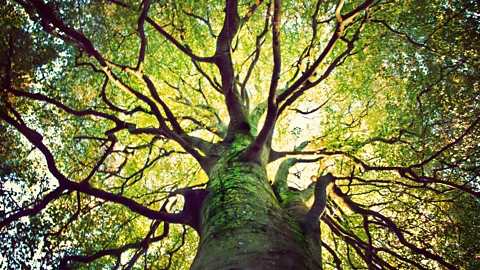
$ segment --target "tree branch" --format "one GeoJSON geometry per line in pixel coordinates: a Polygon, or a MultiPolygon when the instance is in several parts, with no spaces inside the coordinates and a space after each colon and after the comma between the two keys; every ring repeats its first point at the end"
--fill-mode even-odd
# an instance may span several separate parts
{"type": "Polygon", "coordinates": [[[189,16],[199,20],[206,24],[209,30],[211,36],[215,38],[217,38],[217,34],[216,36],[212,27],[209,19],[208,18],[208,12],[207,15],[207,19],[204,18],[193,13],[187,12],[183,10],[182,9],[183,13],[184,13],[189,16]]]}
{"type": "Polygon", "coordinates": [[[432,253],[426,249],[422,248],[419,248],[407,241],[402,232],[396,225],[392,220],[375,211],[364,209],[354,202],[335,185],[332,190],[334,195],[343,202],[353,211],[362,215],[368,216],[372,216],[386,223],[392,232],[396,235],[398,239],[402,244],[410,249],[415,252],[422,255],[427,258],[436,261],[449,269],[458,269],[451,264],[447,262],[441,257],[437,255],[432,253]]]}
{"type": "MultiPolygon", "coordinates": [[[[250,64],[244,79],[242,83],[241,84],[241,88],[240,93],[241,91],[242,99],[247,102],[246,106],[248,111],[250,106],[248,99],[246,88],[247,83],[249,80],[254,68],[260,57],[260,50],[262,43],[263,45],[262,38],[263,40],[268,31],[269,17],[268,19],[268,15],[265,19],[265,21],[264,28],[260,34],[256,36],[255,45],[255,49],[253,53],[254,57],[252,60],[251,64],[250,64]]],[[[271,12],[270,11],[270,3],[268,3],[267,6],[267,13],[271,12]]]]}
{"type": "Polygon", "coordinates": [[[321,245],[332,255],[334,263],[335,263],[336,267],[338,270],[342,270],[341,263],[342,262],[336,253],[334,249],[333,249],[328,245],[325,242],[321,241],[321,245]]]}
{"type": "Polygon", "coordinates": [[[237,89],[236,90],[235,75],[231,54],[231,49],[232,41],[239,29],[240,21],[238,11],[238,0],[226,0],[225,17],[222,29],[217,39],[215,57],[215,63],[221,75],[222,85],[222,92],[224,96],[230,118],[229,129],[229,133],[239,130],[243,130],[248,127],[246,116],[246,112],[237,89]]]}
{"type": "MultiPolygon", "coordinates": [[[[90,40],[77,31],[65,25],[63,21],[59,20],[48,6],[39,0],[32,0],[32,2],[40,16],[45,20],[51,23],[56,27],[70,36],[80,44],[85,49],[87,53],[93,56],[101,66],[103,71],[108,77],[113,82],[122,89],[132,94],[149,105],[160,124],[167,137],[176,141],[188,152],[203,166],[206,166],[202,156],[197,153],[196,150],[191,147],[185,139],[184,133],[173,115],[167,106],[160,98],[151,80],[146,75],[140,74],[138,71],[134,73],[143,79],[155,100],[160,103],[166,114],[173,126],[175,132],[172,132],[167,126],[159,109],[154,101],[122,82],[112,71],[109,64],[94,47],[90,40]]],[[[144,18],[147,14],[143,14],[140,18],[144,18]]],[[[145,8],[143,12],[148,12],[145,8]]],[[[148,17],[144,20],[148,21],[148,17]]],[[[119,125],[117,122],[117,128],[119,125]]]]}
{"type": "MultiPolygon", "coordinates": [[[[28,216],[34,216],[40,213],[44,209],[46,208],[48,204],[64,195],[65,187],[60,186],[48,194],[31,208],[27,209],[23,209],[7,217],[3,218],[0,222],[0,230],[3,230],[4,227],[13,222],[18,220],[23,217],[28,216]]],[[[2,113],[0,110],[0,118],[2,113]]]]}
{"type": "MultiPolygon", "coordinates": [[[[349,56],[355,47],[355,42],[359,40],[360,35],[366,24],[369,19],[368,11],[367,10],[361,24],[351,39],[352,40],[347,40],[347,49],[334,59],[329,65],[323,74],[319,78],[312,82],[307,77],[300,88],[297,90],[291,91],[291,87],[281,94],[284,94],[286,99],[279,109],[278,115],[280,115],[286,108],[292,104],[301,96],[308,90],[314,87],[320,83],[328,77],[338,66],[342,64],[345,59],[349,56]],[[290,95],[285,95],[286,91],[290,91],[290,95]]],[[[338,33],[339,35],[338,39],[334,41],[335,43],[340,39],[345,39],[342,37],[344,30],[345,26],[341,26],[342,30],[338,33]]],[[[340,26],[337,25],[337,30],[335,31],[340,31],[340,26]]],[[[333,50],[334,42],[329,50],[333,50]]],[[[330,52],[323,57],[326,58],[330,52]]],[[[317,60],[321,58],[320,56],[317,60]]]]}
{"type": "MultiPolygon", "coordinates": [[[[168,33],[152,19],[148,17],[147,16],[146,21],[154,27],[156,31],[160,33],[162,35],[169,41],[173,44],[181,51],[191,58],[192,60],[200,62],[214,63],[215,58],[213,57],[201,57],[194,54],[189,48],[184,46],[171,35],[168,33]]],[[[115,2],[117,2],[113,0],[109,1],[115,2]]]]}
{"type": "Polygon", "coordinates": [[[266,118],[263,126],[255,140],[248,148],[246,155],[249,159],[258,159],[260,158],[263,147],[272,134],[276,122],[278,109],[277,105],[276,94],[280,77],[281,67],[280,33],[281,21],[281,0],[274,0],[274,13],[272,27],[272,31],[273,35],[272,39],[273,57],[273,68],[269,91],[267,102],[268,105],[266,118]]]}
{"type": "Polygon", "coordinates": [[[349,13],[345,15],[341,15],[340,12],[343,5],[343,0],[337,5],[336,13],[337,22],[335,30],[328,43],[325,47],[322,52],[309,69],[306,70],[300,78],[296,80],[293,84],[277,97],[277,103],[279,104],[284,101],[306,82],[314,73],[316,69],[328,56],[332,51],[335,45],[341,38],[348,23],[352,21],[361,11],[366,9],[373,4],[374,0],[368,0],[361,4],[355,9],[349,13]]]}
{"type": "Polygon", "coordinates": [[[138,20],[138,25],[137,30],[139,33],[141,41],[140,48],[137,65],[135,69],[137,70],[141,70],[141,66],[144,62],[147,44],[147,38],[146,40],[144,25],[147,18],[148,12],[150,8],[151,1],[149,0],[145,0],[141,3],[143,3],[143,8],[140,16],[138,20]]]}
{"type": "MultiPolygon", "coordinates": [[[[104,200],[120,204],[128,208],[132,211],[151,219],[157,219],[173,223],[186,224],[185,215],[184,213],[173,214],[156,211],[144,206],[129,198],[116,194],[107,192],[93,187],[88,184],[88,182],[77,183],[70,180],[59,171],[55,163],[54,157],[50,151],[42,141],[44,136],[26,126],[19,123],[13,119],[6,113],[0,109],[0,117],[13,126],[29,140],[33,145],[39,149],[44,156],[47,164],[48,169],[59,182],[59,189],[65,190],[65,189],[78,191],[95,197],[104,200]]],[[[46,200],[47,203],[54,199],[54,198],[46,200]]]]}
{"type": "MultiPolygon", "coordinates": [[[[130,249],[145,249],[152,243],[160,241],[167,237],[169,233],[169,223],[165,222],[164,223],[163,233],[158,236],[154,236],[157,229],[161,222],[162,221],[156,220],[151,226],[149,231],[142,241],[134,243],[127,244],[119,248],[101,250],[89,256],[73,255],[63,257],[60,262],[60,268],[65,269],[69,261],[75,261],[85,263],[89,263],[94,261],[102,257],[107,256],[113,256],[117,257],[117,261],[119,261],[122,254],[126,251],[130,249]]],[[[165,212],[169,212],[167,211],[169,201],[167,199],[160,210],[160,211],[165,212]]]]}
{"type": "MultiPolygon", "coordinates": [[[[201,62],[206,62],[213,63],[213,57],[201,57],[194,54],[193,53],[189,48],[184,46],[171,35],[168,33],[152,19],[149,17],[145,17],[145,21],[147,22],[154,27],[154,29],[158,32],[181,51],[191,58],[193,60],[201,62]]],[[[117,0],[108,0],[111,2],[122,7],[132,10],[136,9],[131,6],[130,6],[117,0]]]]}
{"type": "Polygon", "coordinates": [[[384,20],[373,19],[372,22],[378,23],[383,25],[384,26],[390,31],[395,34],[399,36],[404,37],[411,43],[416,46],[425,48],[430,49],[423,43],[419,43],[415,41],[409,36],[406,34],[401,32],[394,29],[384,20]]]}
{"type": "Polygon", "coordinates": [[[109,109],[114,111],[123,113],[127,115],[132,115],[136,113],[137,112],[141,112],[149,114],[151,113],[144,109],[140,106],[137,106],[133,109],[129,111],[118,107],[108,100],[107,96],[106,95],[106,88],[108,84],[109,80],[108,76],[105,76],[105,81],[102,87],[101,94],[100,93],[103,102],[107,105],[109,109]]]}
{"type": "Polygon", "coordinates": [[[255,11],[263,2],[263,0],[255,0],[255,3],[251,6],[248,9],[248,11],[246,15],[240,20],[240,25],[242,25],[249,21],[249,20],[253,15],[255,11]]]}
{"type": "Polygon", "coordinates": [[[335,181],[335,177],[330,173],[320,177],[315,184],[315,188],[314,192],[315,198],[314,202],[311,208],[307,214],[304,218],[303,223],[307,226],[311,226],[318,223],[319,218],[322,216],[326,206],[327,193],[326,189],[329,184],[335,181]]]}
{"type": "MultiPolygon", "coordinates": [[[[285,196],[288,191],[287,178],[289,173],[289,169],[296,164],[299,160],[295,158],[288,158],[280,163],[275,176],[272,187],[274,191],[280,198],[280,199],[284,196],[285,196]]],[[[308,145],[309,141],[305,141],[295,148],[295,151],[300,151],[306,147],[308,145]]]]}

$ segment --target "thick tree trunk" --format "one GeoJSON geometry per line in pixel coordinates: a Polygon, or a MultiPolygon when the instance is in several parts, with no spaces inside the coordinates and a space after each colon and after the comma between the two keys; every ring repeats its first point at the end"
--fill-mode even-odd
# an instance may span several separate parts
{"type": "Polygon", "coordinates": [[[318,243],[318,239],[308,239],[312,234],[304,233],[298,219],[289,214],[280,205],[267,178],[265,166],[256,162],[241,160],[241,150],[232,143],[227,151],[222,152],[222,156],[212,168],[208,188],[208,193],[204,201],[201,212],[200,235],[200,241],[196,257],[191,268],[192,269],[321,269],[321,261],[318,248],[312,247],[311,242],[318,243]]]}

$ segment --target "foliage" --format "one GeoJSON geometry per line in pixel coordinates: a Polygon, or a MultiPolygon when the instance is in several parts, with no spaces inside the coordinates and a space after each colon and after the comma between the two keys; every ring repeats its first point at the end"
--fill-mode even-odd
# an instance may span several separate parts
{"type": "Polygon", "coordinates": [[[0,255],[2,268],[55,268],[66,264],[75,269],[109,269],[115,267],[186,269],[192,263],[199,238],[191,224],[176,217],[187,211],[188,191],[203,189],[208,182],[210,153],[246,123],[255,140],[270,157],[268,168],[272,182],[284,158],[295,158],[287,172],[289,187],[304,190],[319,176],[331,172],[336,178],[321,225],[324,268],[436,269],[446,267],[473,269],[480,267],[480,146],[480,98],[479,3],[472,1],[284,1],[279,19],[278,1],[208,1],[77,1],[0,0],[1,77],[0,126],[0,255]]]}

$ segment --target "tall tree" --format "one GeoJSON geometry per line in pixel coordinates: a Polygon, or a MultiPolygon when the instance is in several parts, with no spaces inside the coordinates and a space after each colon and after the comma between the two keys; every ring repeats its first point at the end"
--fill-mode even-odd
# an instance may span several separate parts
{"type": "Polygon", "coordinates": [[[473,269],[480,266],[480,127],[480,70],[480,7],[478,1],[379,1],[248,1],[134,1],[126,0],[84,1],[1,0],[1,30],[0,177],[0,242],[1,266],[9,268],[134,269],[359,269],[473,269]]]}

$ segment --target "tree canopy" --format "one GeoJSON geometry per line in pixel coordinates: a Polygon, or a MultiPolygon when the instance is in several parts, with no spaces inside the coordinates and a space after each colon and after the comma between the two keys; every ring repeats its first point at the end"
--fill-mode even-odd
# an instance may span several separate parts
{"type": "Polygon", "coordinates": [[[212,149],[231,143],[232,133],[242,129],[255,139],[245,147],[245,157],[265,165],[275,194],[313,195],[317,180],[327,173],[334,176],[320,223],[322,264],[325,269],[440,269],[447,268],[474,269],[480,267],[480,23],[480,3],[466,0],[269,1],[257,0],[198,1],[68,0],[44,2],[40,0],[0,0],[0,66],[1,74],[0,129],[0,267],[52,269],[67,266],[77,269],[186,269],[192,263],[199,240],[198,223],[185,213],[201,204],[192,194],[206,190],[215,160],[212,149]]]}

